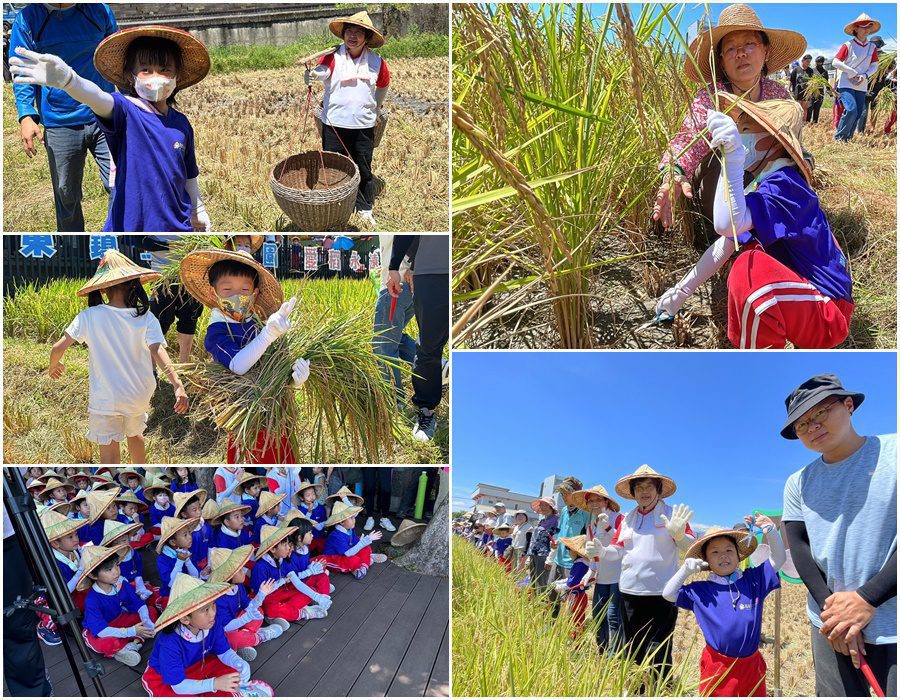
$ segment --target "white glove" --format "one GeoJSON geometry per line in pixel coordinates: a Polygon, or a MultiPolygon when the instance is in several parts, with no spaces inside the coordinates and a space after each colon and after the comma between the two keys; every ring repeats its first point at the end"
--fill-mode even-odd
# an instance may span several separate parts
{"type": "Polygon", "coordinates": [[[295,387],[301,387],[310,376],[310,365],[309,361],[299,357],[294,364],[292,373],[293,383],[295,387]]]}
{"type": "Polygon", "coordinates": [[[9,59],[10,70],[15,84],[34,84],[63,89],[69,85],[75,74],[71,67],[60,58],[52,54],[40,54],[18,46],[15,51],[17,55],[9,59]]]}
{"type": "Polygon", "coordinates": [[[735,246],[733,240],[729,238],[719,237],[708,248],[694,267],[674,286],[666,291],[657,302],[656,310],[657,316],[664,312],[674,316],[679,311],[688,297],[695,292],[697,288],[708,280],[719,270],[723,267],[735,250],[735,246]]]}
{"type": "Polygon", "coordinates": [[[318,593],[311,597],[315,603],[320,606],[325,610],[329,609],[332,604],[332,599],[327,595],[318,593]]]}
{"type": "Polygon", "coordinates": [[[313,83],[311,72],[308,68],[307,70],[305,70],[303,75],[304,85],[309,86],[313,83]]]}
{"type": "Polygon", "coordinates": [[[321,562],[315,561],[311,562],[307,568],[307,571],[311,572],[310,576],[322,574],[324,571],[324,567],[321,562]]]}
{"type": "Polygon", "coordinates": [[[148,599],[152,594],[152,592],[145,588],[141,588],[136,591],[139,597],[143,600],[148,599]]]}
{"type": "Polygon", "coordinates": [[[586,542],[585,547],[585,553],[589,559],[600,558],[602,559],[603,555],[603,547],[599,540],[596,538],[586,542]]]}
{"type": "Polygon", "coordinates": [[[671,520],[664,514],[660,516],[667,530],[674,541],[679,542],[685,537],[685,531],[689,520],[694,514],[687,505],[681,504],[674,507],[671,520]]]}
{"type": "Polygon", "coordinates": [[[723,113],[710,109],[707,114],[707,126],[709,130],[710,144],[713,149],[722,146],[727,154],[740,153],[742,163],[745,155],[745,150],[742,145],[737,125],[731,117],[723,113]]]}
{"type": "Polygon", "coordinates": [[[683,563],[683,567],[685,571],[689,574],[695,574],[699,572],[703,569],[704,561],[698,558],[686,558],[683,563]]]}
{"type": "Polygon", "coordinates": [[[263,332],[271,343],[286,333],[291,328],[292,323],[289,317],[293,310],[297,301],[296,297],[292,297],[289,301],[283,303],[279,310],[272,314],[266,322],[263,332]]]}
{"type": "Polygon", "coordinates": [[[212,232],[212,227],[211,220],[202,203],[200,203],[198,207],[193,212],[191,216],[191,223],[195,232],[212,232]]]}
{"type": "Polygon", "coordinates": [[[597,520],[598,530],[606,530],[609,526],[609,519],[608,514],[604,512],[599,514],[597,520]]]}

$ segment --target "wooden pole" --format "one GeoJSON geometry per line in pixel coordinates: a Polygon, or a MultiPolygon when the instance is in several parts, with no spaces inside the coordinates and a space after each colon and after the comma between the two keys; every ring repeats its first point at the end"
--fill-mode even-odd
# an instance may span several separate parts
{"type": "Polygon", "coordinates": [[[299,63],[307,64],[324,56],[335,52],[339,48],[339,44],[338,46],[331,47],[304,57],[299,60],[299,63]]]}
{"type": "Polygon", "coordinates": [[[775,592],[775,654],[774,677],[774,684],[773,693],[774,697],[779,697],[782,695],[781,688],[781,623],[782,597],[782,589],[778,588],[775,592]]]}

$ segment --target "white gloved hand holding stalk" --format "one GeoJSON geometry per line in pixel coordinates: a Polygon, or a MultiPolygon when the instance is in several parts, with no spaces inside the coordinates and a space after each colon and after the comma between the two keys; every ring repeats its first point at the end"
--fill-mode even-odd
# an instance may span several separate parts
{"type": "Polygon", "coordinates": [[[301,387],[310,376],[310,362],[302,358],[298,358],[293,365],[292,374],[293,385],[298,388],[301,387]]]}
{"type": "Polygon", "coordinates": [[[585,553],[588,559],[602,558],[604,554],[604,548],[599,539],[594,538],[586,542],[585,547],[585,553]]]}
{"type": "Polygon", "coordinates": [[[670,519],[663,513],[660,517],[673,540],[680,543],[686,537],[686,530],[689,519],[693,516],[694,512],[689,509],[689,507],[683,504],[679,504],[672,509],[672,515],[670,519]]]}
{"type": "Polygon", "coordinates": [[[236,374],[244,375],[256,364],[270,345],[288,331],[291,327],[290,315],[294,308],[297,301],[296,297],[292,297],[289,301],[283,303],[281,307],[268,318],[265,325],[257,337],[249,343],[236,354],[229,365],[229,369],[236,374]]]}

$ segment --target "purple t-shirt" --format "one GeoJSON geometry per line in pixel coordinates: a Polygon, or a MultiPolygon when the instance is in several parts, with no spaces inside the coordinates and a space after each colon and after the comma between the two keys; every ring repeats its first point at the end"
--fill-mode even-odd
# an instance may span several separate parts
{"type": "Polygon", "coordinates": [[[120,615],[126,613],[137,613],[146,603],[136,594],[134,586],[120,580],[116,585],[118,589],[114,595],[106,595],[98,593],[93,587],[89,589],[85,600],[85,612],[83,627],[96,636],[110,625],[120,615]]]}
{"type": "Polygon", "coordinates": [[[500,555],[498,556],[504,556],[506,550],[512,543],[512,537],[508,538],[505,538],[494,541],[493,546],[494,550],[500,555]]]}
{"type": "Polygon", "coordinates": [[[193,231],[190,220],[192,205],[185,187],[186,180],[199,176],[195,155],[193,130],[187,117],[171,107],[165,116],[143,110],[120,93],[114,92],[113,115],[108,119],[97,118],[97,123],[106,136],[112,158],[116,166],[115,183],[109,214],[103,232],[168,232],[193,231]]]}
{"type": "Polygon", "coordinates": [[[769,255],[809,281],[819,290],[831,298],[852,301],[852,285],[845,257],[835,241],[817,196],[795,168],[787,166],[763,178],[756,190],[746,195],[746,205],[753,222],[752,234],[769,255]]]}
{"type": "Polygon", "coordinates": [[[214,360],[228,368],[237,353],[257,336],[259,332],[259,326],[254,320],[241,323],[223,322],[209,323],[204,343],[205,349],[210,353],[214,360]]]}
{"type": "Polygon", "coordinates": [[[226,637],[223,624],[217,619],[205,640],[196,642],[188,642],[175,631],[164,630],[156,638],[147,664],[159,673],[164,684],[171,686],[177,685],[186,679],[185,670],[211,654],[218,656],[227,653],[231,648],[226,637]]]}
{"type": "Polygon", "coordinates": [[[780,579],[770,563],[766,561],[761,566],[745,570],[739,580],[730,586],[709,581],[699,581],[680,587],[676,602],[677,606],[694,612],[706,642],[717,652],[731,658],[744,658],[752,655],[759,648],[764,600],[768,593],[780,587],[780,579]]]}

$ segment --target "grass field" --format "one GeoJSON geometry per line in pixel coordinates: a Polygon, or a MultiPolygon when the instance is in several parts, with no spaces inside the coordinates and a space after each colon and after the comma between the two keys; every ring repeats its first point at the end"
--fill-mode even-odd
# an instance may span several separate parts
{"type": "MultiPolygon", "coordinates": [[[[207,79],[178,96],[178,109],[186,114],[194,127],[201,193],[215,231],[289,231],[293,226],[277,205],[268,186],[271,168],[287,155],[293,137],[292,153],[321,147],[311,113],[305,125],[300,121],[306,92],[299,57],[335,43],[333,37],[285,47],[237,47],[213,52],[213,71],[207,79]]],[[[381,231],[448,231],[448,117],[447,94],[448,66],[446,37],[421,35],[387,42],[384,53],[391,72],[391,85],[385,105],[391,115],[382,142],[373,155],[373,173],[386,183],[374,210],[381,231]]],[[[4,155],[4,229],[10,231],[56,231],[51,184],[46,154],[42,147],[35,158],[28,159],[21,145],[11,84],[5,84],[3,101],[4,155]]],[[[93,161],[89,156],[84,179],[84,208],[87,231],[101,231],[106,218],[107,199],[93,161]]],[[[346,230],[359,230],[364,225],[354,213],[346,230]]],[[[322,85],[315,85],[314,94],[320,100],[322,85]]]]}
{"type": "MultiPolygon", "coordinates": [[[[652,695],[689,696],[698,695],[700,655],[705,644],[693,614],[679,609],[673,648],[673,675],[667,688],[647,687],[641,690],[639,668],[621,653],[612,658],[599,656],[590,627],[577,643],[570,640],[572,628],[565,614],[553,620],[548,599],[514,588],[521,575],[511,575],[458,537],[452,537],[453,683],[453,696],[583,697],[652,695]]],[[[813,668],[805,606],[805,587],[784,583],[782,593],[781,642],[781,696],[811,696],[815,693],[813,668]]],[[[768,696],[774,695],[774,594],[765,600],[761,652],[769,669],[766,678],[768,696]]]]}
{"type": "MultiPolygon", "coordinates": [[[[85,306],[74,294],[84,280],[58,280],[42,287],[29,287],[4,300],[3,353],[4,462],[9,463],[97,463],[98,449],[83,437],[87,429],[88,351],[84,346],[73,346],[64,356],[65,374],[60,382],[47,376],[50,348],[76,314],[85,306]]],[[[184,417],[173,413],[174,395],[171,385],[161,380],[152,400],[146,434],[149,463],[224,463],[227,436],[210,422],[192,420],[190,412],[184,417]]],[[[294,279],[282,282],[287,296],[298,294],[304,318],[317,318],[326,312],[359,315],[357,323],[371,325],[376,293],[373,285],[366,281],[342,280],[314,280],[302,283],[294,279]]],[[[433,443],[416,443],[410,435],[415,413],[410,408],[399,419],[391,463],[446,464],[449,458],[448,404],[445,399],[437,409],[439,426],[433,443]]],[[[351,463],[357,460],[348,442],[342,438],[336,448],[326,445],[323,463],[351,463]]],[[[204,362],[209,359],[202,345],[209,314],[207,310],[201,318],[191,360],[204,362]]],[[[312,453],[316,435],[306,424],[293,427],[305,451],[312,453]]],[[[168,339],[170,356],[177,360],[177,340],[173,326],[168,339]]],[[[123,462],[128,460],[123,446],[123,462]]],[[[415,327],[407,330],[415,335],[415,327]]]]}

